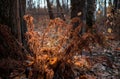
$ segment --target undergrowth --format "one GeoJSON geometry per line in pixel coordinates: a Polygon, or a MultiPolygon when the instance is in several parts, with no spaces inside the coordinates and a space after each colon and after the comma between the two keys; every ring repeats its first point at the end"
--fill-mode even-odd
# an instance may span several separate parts
{"type": "MultiPolygon", "coordinates": [[[[82,60],[79,56],[81,56],[83,50],[89,51],[92,55],[91,47],[99,44],[100,46],[104,46],[105,44],[105,40],[103,35],[93,31],[97,29],[89,29],[84,33],[82,34],[80,33],[85,25],[79,18],[73,18],[69,24],[59,18],[55,18],[54,20],[50,20],[50,21],[47,27],[42,34],[43,35],[39,35],[39,33],[35,31],[34,30],[33,17],[29,15],[25,15],[24,18],[26,20],[27,24],[28,31],[26,32],[25,36],[27,40],[27,43],[31,52],[35,55],[31,56],[28,57],[29,62],[33,64],[28,65],[34,68],[33,69],[29,75],[29,78],[32,79],[75,79],[76,76],[79,76],[80,79],[88,79],[87,76],[86,72],[89,72],[89,70],[91,67],[90,59],[86,57],[85,56],[82,60]],[[77,26],[75,28],[74,26],[77,22],[77,26]],[[80,72],[80,74],[75,73],[77,72],[80,72]]],[[[94,79],[94,78],[95,77],[91,78],[94,79]]]]}

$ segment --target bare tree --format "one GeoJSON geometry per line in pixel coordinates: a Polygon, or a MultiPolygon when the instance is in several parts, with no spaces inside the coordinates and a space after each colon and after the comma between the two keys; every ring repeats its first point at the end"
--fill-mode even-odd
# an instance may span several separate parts
{"type": "Polygon", "coordinates": [[[27,30],[25,22],[23,18],[24,14],[25,16],[26,8],[26,0],[19,0],[20,6],[19,4],[20,8],[20,13],[19,11],[20,15],[20,19],[21,31],[21,36],[22,42],[24,46],[26,45],[26,41],[24,35],[27,30]]]}
{"type": "Polygon", "coordinates": [[[19,0],[17,0],[17,2],[16,7],[17,5],[16,12],[16,19],[17,23],[16,21],[17,25],[17,33],[18,31],[17,36],[18,39],[21,43],[21,31],[20,18],[20,13],[19,6],[20,8],[19,4],[20,6],[19,0]]]}
{"type": "Polygon", "coordinates": [[[104,16],[106,16],[106,0],[104,0],[104,16]]]}
{"type": "Polygon", "coordinates": [[[65,19],[62,7],[59,1],[60,0],[57,0],[57,8],[58,12],[57,10],[58,14],[58,18],[59,17],[64,20],[65,20],[65,19]]]}
{"type": "Polygon", "coordinates": [[[28,11],[31,11],[33,7],[33,0],[27,0],[27,4],[28,8],[27,7],[28,11]]]}
{"type": "Polygon", "coordinates": [[[120,0],[114,0],[114,6],[115,10],[120,9],[120,0]]]}
{"type": "Polygon", "coordinates": [[[87,8],[86,21],[87,25],[91,27],[92,26],[94,21],[94,17],[95,5],[95,0],[87,0],[87,8]]]}
{"type": "Polygon", "coordinates": [[[49,14],[50,19],[54,19],[55,18],[52,10],[52,6],[49,0],[45,0],[47,1],[47,5],[49,14]]]}

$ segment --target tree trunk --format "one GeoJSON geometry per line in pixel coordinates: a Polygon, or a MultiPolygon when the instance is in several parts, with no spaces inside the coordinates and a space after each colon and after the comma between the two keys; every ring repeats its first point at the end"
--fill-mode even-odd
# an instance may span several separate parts
{"type": "Polygon", "coordinates": [[[114,6],[115,10],[117,10],[118,4],[118,0],[114,0],[114,6]]]}
{"type": "MultiPolygon", "coordinates": [[[[24,3],[21,4],[23,5],[19,4],[20,2],[21,1],[21,2],[24,1],[25,2],[25,0],[4,0],[0,0],[0,7],[1,5],[0,10],[0,24],[4,24],[10,27],[12,34],[17,38],[15,39],[19,39],[20,42],[21,40],[21,26],[22,24],[21,19],[24,17],[22,17],[24,14],[25,13],[21,14],[21,12],[25,12],[24,11],[25,9],[25,7],[23,11],[22,11],[21,10],[21,6],[26,6],[26,4],[24,3]]],[[[23,29],[26,30],[26,28],[23,29]]]]}
{"type": "Polygon", "coordinates": [[[93,27],[92,26],[94,22],[94,17],[95,5],[95,0],[87,0],[87,10],[86,19],[86,23],[89,27],[93,27]]]}
{"type": "Polygon", "coordinates": [[[115,10],[120,9],[120,0],[114,0],[114,4],[115,10]]]}
{"type": "Polygon", "coordinates": [[[67,10],[69,13],[69,5],[68,0],[67,1],[67,10]]]}
{"type": "Polygon", "coordinates": [[[59,0],[57,0],[57,6],[58,12],[57,10],[58,14],[58,18],[59,17],[64,20],[65,20],[65,19],[62,7],[60,4],[59,0]]]}
{"type": "Polygon", "coordinates": [[[12,34],[17,38],[17,30],[15,29],[17,29],[16,25],[17,27],[16,20],[16,9],[17,11],[16,6],[17,8],[16,4],[16,0],[1,0],[0,3],[0,23],[3,24],[8,25],[11,29],[12,34]],[[11,4],[11,2],[12,2],[12,3],[11,4]]]}
{"type": "Polygon", "coordinates": [[[104,15],[106,18],[106,0],[104,2],[104,15]]]}
{"type": "Polygon", "coordinates": [[[10,0],[0,0],[0,23],[3,24],[8,25],[9,24],[10,25],[9,15],[10,17],[9,12],[10,14],[9,10],[11,5],[10,4],[10,0]],[[5,5],[6,4],[8,5],[5,5]]]}
{"type": "MultiPolygon", "coordinates": [[[[0,0],[0,58],[3,59],[4,59],[4,61],[0,63],[4,63],[5,67],[2,67],[1,65],[0,70],[0,77],[3,79],[10,79],[9,77],[12,70],[14,70],[14,67],[22,67],[22,65],[20,65],[19,61],[21,61],[21,62],[26,58],[25,55],[26,52],[22,50],[25,50],[23,46],[16,39],[19,39],[20,42],[21,31],[20,28],[21,30],[20,23],[20,19],[23,17],[20,17],[19,10],[20,10],[19,7],[19,0],[0,0]],[[12,64],[14,63],[10,61],[14,60],[14,61],[18,63],[14,64],[16,63],[12,64]],[[8,26],[5,26],[6,25],[8,26]],[[19,65],[21,66],[18,66],[19,65]]],[[[25,3],[24,5],[26,5],[25,3]]]]}
{"type": "Polygon", "coordinates": [[[20,2],[19,1],[20,5],[20,15],[21,19],[20,17],[21,30],[21,36],[22,42],[24,46],[26,45],[26,41],[24,35],[27,30],[27,28],[24,20],[23,17],[25,15],[26,9],[26,4],[25,6],[26,2],[25,0],[19,0],[20,2]]]}
{"type": "Polygon", "coordinates": [[[47,0],[47,4],[49,15],[50,19],[54,19],[55,18],[52,10],[51,4],[49,0],[47,0]]]}
{"type": "Polygon", "coordinates": [[[85,0],[71,0],[71,18],[78,17],[82,20],[84,19],[84,10],[85,4],[85,0]]]}
{"type": "Polygon", "coordinates": [[[17,2],[16,7],[17,5],[16,12],[16,17],[17,29],[17,37],[20,43],[21,41],[21,31],[20,18],[20,10],[19,6],[20,8],[19,4],[20,6],[19,0],[15,0],[17,1],[16,4],[17,2]]]}
{"type": "Polygon", "coordinates": [[[120,9],[120,0],[118,0],[118,9],[120,9]]]}

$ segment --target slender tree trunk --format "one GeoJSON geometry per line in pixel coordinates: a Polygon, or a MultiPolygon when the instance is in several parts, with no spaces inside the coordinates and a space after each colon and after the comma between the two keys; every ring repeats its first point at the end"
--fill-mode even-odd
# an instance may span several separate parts
{"type": "Polygon", "coordinates": [[[106,18],[106,0],[104,2],[104,15],[106,18]]]}
{"type": "Polygon", "coordinates": [[[65,19],[62,7],[60,4],[59,0],[57,0],[57,4],[58,12],[59,16],[57,17],[59,17],[64,20],[65,20],[65,19]]]}
{"type": "Polygon", "coordinates": [[[20,8],[19,4],[20,6],[19,0],[17,0],[17,2],[16,7],[17,5],[16,12],[16,20],[17,26],[17,30],[18,34],[17,32],[17,37],[20,43],[21,41],[21,31],[20,18],[20,8]]]}
{"type": "Polygon", "coordinates": [[[118,4],[118,0],[114,0],[114,6],[115,10],[117,10],[118,4]]]}
{"type": "Polygon", "coordinates": [[[114,0],[113,4],[114,3],[115,10],[120,9],[120,0],[114,0]]]}
{"type": "Polygon", "coordinates": [[[27,30],[25,22],[23,18],[24,14],[25,16],[26,8],[26,1],[24,0],[19,0],[20,6],[20,15],[21,19],[20,17],[21,30],[21,36],[22,42],[24,46],[26,45],[26,41],[24,35],[27,30]]]}
{"type": "Polygon", "coordinates": [[[118,4],[116,5],[118,5],[118,9],[120,9],[120,0],[118,0],[118,4]]]}
{"type": "Polygon", "coordinates": [[[92,26],[94,22],[94,17],[95,5],[95,0],[87,0],[87,11],[86,18],[86,22],[89,27],[93,27],[92,26]]]}
{"type": "Polygon", "coordinates": [[[47,5],[49,14],[50,19],[54,19],[55,18],[52,10],[51,4],[49,0],[45,0],[47,1],[47,5]]]}
{"type": "Polygon", "coordinates": [[[67,10],[69,13],[69,6],[68,8],[69,5],[68,0],[67,1],[67,10]]]}

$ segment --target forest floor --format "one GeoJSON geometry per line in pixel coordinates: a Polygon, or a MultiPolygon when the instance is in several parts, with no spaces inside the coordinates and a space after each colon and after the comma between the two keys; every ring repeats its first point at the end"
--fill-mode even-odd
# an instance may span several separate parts
{"type": "MultiPolygon", "coordinates": [[[[116,40],[118,38],[113,39],[115,40],[108,40],[107,43],[110,45],[107,47],[103,48],[99,46],[93,47],[92,48],[92,54],[88,53],[90,52],[83,51],[82,54],[83,55],[79,55],[77,56],[81,59],[88,58],[90,59],[91,66],[92,64],[90,72],[86,72],[86,73],[88,77],[87,79],[120,79],[120,40],[116,40]]],[[[38,22],[37,21],[36,30],[37,31],[41,34],[40,32],[42,32],[45,27],[40,28],[38,28],[42,26],[39,26],[38,22]]],[[[44,26],[45,25],[44,21],[40,21],[39,23],[44,26]]],[[[114,35],[114,34],[105,33],[105,35],[109,36],[114,35]]],[[[79,79],[79,76],[75,78],[75,79],[79,79]]],[[[46,18],[46,22],[48,23],[49,22],[46,18]]]]}
{"type": "MultiPolygon", "coordinates": [[[[91,54],[88,52],[83,51],[82,54],[82,56],[77,55],[82,59],[83,58],[90,58],[90,62],[92,63],[91,71],[92,72],[87,74],[91,75],[89,74],[94,74],[95,78],[96,79],[119,79],[120,77],[120,40],[117,40],[113,39],[115,40],[110,40],[106,41],[110,44],[109,45],[107,48],[103,48],[98,46],[96,47],[92,47],[92,54],[91,54]]],[[[40,26],[38,25],[38,21],[37,24],[36,31],[40,32],[40,29],[42,32],[41,28],[39,28],[40,26]]],[[[114,35],[114,34],[105,33],[105,35],[109,36],[114,35]]],[[[43,20],[40,24],[44,26],[44,25],[43,22],[44,24],[43,20]]],[[[93,79],[92,76],[91,78],[87,78],[89,79],[93,79]]],[[[50,21],[46,21],[47,23],[50,21]]],[[[101,26],[100,30],[102,28],[101,26]]],[[[75,78],[78,79],[80,78],[75,78]]],[[[43,27],[42,29],[44,29],[43,27]]]]}
{"type": "MultiPolygon", "coordinates": [[[[119,48],[120,49],[120,41],[111,41],[109,42],[111,46],[111,48],[106,48],[102,49],[98,47],[94,47],[93,49],[92,56],[89,55],[90,56],[87,56],[91,58],[91,62],[95,64],[92,65],[91,71],[95,74],[97,79],[119,79],[120,77],[120,50],[116,49],[117,48],[119,48]]],[[[86,56],[89,54],[87,54],[83,55],[86,56]]]]}
{"type": "MultiPolygon", "coordinates": [[[[76,74],[75,78],[69,78],[72,79],[120,79],[120,40],[116,40],[116,37],[115,39],[111,39],[106,42],[110,45],[107,47],[100,47],[99,45],[93,46],[91,48],[92,53],[88,52],[83,50],[81,55],[76,55],[77,59],[78,64],[79,63],[83,62],[82,64],[88,65],[87,64],[86,60],[83,60],[87,58],[90,64],[90,66],[89,71],[83,72],[82,72],[80,68],[80,73],[79,71],[74,72],[74,74],[76,74]],[[79,78],[80,74],[85,74],[85,77],[80,77],[79,78]]],[[[5,68],[6,70],[6,67],[12,66],[14,65],[15,66],[10,68],[14,69],[9,73],[11,74],[13,78],[9,78],[12,79],[27,79],[26,76],[26,67],[22,67],[20,64],[21,63],[23,62],[21,62],[19,63],[20,60],[19,59],[13,64],[13,63],[9,63],[9,61],[11,61],[12,60],[7,59],[10,60],[7,62],[3,64],[5,65],[0,64],[0,68],[4,70],[5,68]],[[17,71],[19,71],[18,69],[23,70],[19,72],[17,71]],[[17,62],[18,64],[15,64],[17,62]],[[19,65],[18,67],[16,66],[19,65]],[[9,65],[11,64],[13,65],[9,65]],[[5,67],[3,67],[4,65],[5,67]]],[[[40,34],[42,34],[44,29],[45,29],[49,21],[48,18],[44,18],[43,16],[43,18],[38,21],[40,22],[36,21],[35,24],[35,31],[39,33],[40,34]]],[[[106,33],[104,34],[110,36],[108,35],[110,34],[106,33]]],[[[2,79],[1,75],[0,74],[0,79],[2,79]]],[[[30,68],[31,71],[32,69],[31,67],[27,67],[30,68]]],[[[84,65],[83,67],[83,71],[84,71],[84,65]]],[[[3,61],[1,60],[1,62],[5,62],[3,61]]],[[[42,79],[44,78],[40,78],[38,79],[42,79]]],[[[10,54],[13,55],[15,54],[10,54]]],[[[77,69],[79,70],[78,67],[77,69]]],[[[8,72],[7,69],[6,71],[8,72]]],[[[31,74],[34,75],[36,74],[31,74]]],[[[63,78],[58,78],[61,79],[63,78]]],[[[27,61],[26,59],[25,61],[27,61]]],[[[55,77],[54,79],[56,79],[55,77]]],[[[8,69],[9,71],[9,68],[8,69]]]]}

